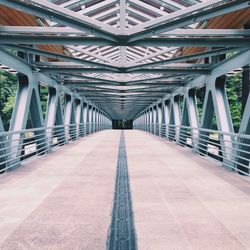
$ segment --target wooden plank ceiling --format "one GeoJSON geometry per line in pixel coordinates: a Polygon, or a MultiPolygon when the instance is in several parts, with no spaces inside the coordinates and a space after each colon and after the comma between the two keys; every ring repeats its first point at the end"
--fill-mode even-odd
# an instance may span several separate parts
{"type": "MultiPolygon", "coordinates": [[[[207,24],[202,27],[204,29],[239,29],[243,27],[250,22],[250,8],[246,9],[234,12],[214,18],[208,21],[207,24]]],[[[9,8],[1,5],[0,8],[0,25],[5,26],[5,25],[14,26],[40,26],[37,21],[36,17],[33,16],[14,9],[9,8]]],[[[38,47],[45,50],[56,53],[64,54],[65,48],[60,45],[39,45],[38,47]]],[[[200,48],[192,47],[187,47],[181,49],[178,54],[186,55],[201,52],[207,48],[198,47],[200,48]]],[[[199,24],[198,27],[199,29],[199,24]]]]}
{"type": "MultiPolygon", "coordinates": [[[[246,9],[245,9],[226,14],[212,19],[208,21],[206,25],[201,28],[206,29],[239,29],[244,28],[244,25],[249,24],[250,20],[250,8],[246,9]]],[[[198,48],[192,47],[182,48],[182,54],[185,55],[201,52],[205,51],[206,48],[201,48],[203,47],[198,48]]],[[[199,27],[200,26],[196,27],[199,28],[199,27]]]]}
{"type": "MultiPolygon", "coordinates": [[[[0,8],[0,25],[5,26],[40,26],[38,22],[37,21],[36,17],[33,16],[17,10],[1,5],[0,8]]],[[[39,45],[38,47],[41,49],[52,52],[57,53],[64,54],[64,50],[65,50],[63,46],[53,45],[39,45]]]]}

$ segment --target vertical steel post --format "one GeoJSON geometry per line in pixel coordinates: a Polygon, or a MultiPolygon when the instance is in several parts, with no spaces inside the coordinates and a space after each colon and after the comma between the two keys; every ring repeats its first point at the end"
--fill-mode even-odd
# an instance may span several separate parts
{"type": "Polygon", "coordinates": [[[93,131],[93,108],[90,104],[88,107],[89,121],[89,133],[91,134],[93,131]]]}
{"type": "Polygon", "coordinates": [[[73,96],[68,94],[65,94],[65,118],[64,123],[66,127],[65,126],[66,134],[66,141],[69,141],[70,139],[74,139],[76,135],[75,120],[75,116],[74,101],[73,96]]]}
{"type": "Polygon", "coordinates": [[[84,130],[84,135],[88,134],[87,133],[87,129],[88,125],[87,126],[88,120],[88,105],[85,101],[83,104],[83,116],[84,130]]]}
{"type": "Polygon", "coordinates": [[[158,119],[156,110],[156,106],[154,106],[152,107],[153,121],[153,134],[156,134],[156,124],[158,119]]]}
{"type": "Polygon", "coordinates": [[[180,98],[179,95],[178,95],[171,97],[170,112],[169,130],[168,138],[171,140],[176,140],[177,144],[179,139],[179,134],[181,119],[179,98],[180,98]]]}
{"type": "Polygon", "coordinates": [[[49,87],[48,92],[49,92],[47,105],[47,109],[45,123],[46,127],[50,127],[51,128],[46,130],[47,143],[48,147],[51,147],[53,142],[53,134],[57,135],[57,140],[60,145],[63,145],[65,142],[65,132],[64,128],[58,128],[52,129],[56,125],[64,125],[64,118],[62,112],[61,102],[60,97],[60,92],[59,88],[49,87]]]}
{"type": "Polygon", "coordinates": [[[75,102],[76,113],[75,117],[76,127],[76,137],[78,138],[82,135],[83,125],[82,127],[83,121],[83,116],[82,105],[82,101],[80,99],[76,99],[75,102]]]}
{"type": "Polygon", "coordinates": [[[145,122],[143,130],[146,131],[147,131],[147,129],[148,117],[147,110],[145,110],[144,113],[144,117],[145,119],[144,120],[145,122]]]}
{"type": "Polygon", "coordinates": [[[95,132],[99,131],[98,130],[98,112],[99,112],[97,107],[96,106],[95,119],[95,132]]]}
{"type": "Polygon", "coordinates": [[[162,133],[162,118],[163,120],[162,113],[162,103],[158,103],[157,108],[158,123],[159,125],[158,135],[161,137],[162,133]]]}
{"type": "Polygon", "coordinates": [[[190,131],[190,137],[192,144],[193,149],[196,150],[199,131],[198,130],[198,126],[199,126],[197,110],[196,99],[196,90],[194,89],[187,89],[184,94],[183,107],[183,109],[181,123],[182,126],[189,126],[197,129],[192,129],[189,131],[185,128],[181,128],[179,141],[183,144],[185,145],[187,143],[187,139],[190,131]]]}
{"type": "Polygon", "coordinates": [[[150,110],[150,133],[154,133],[154,123],[153,125],[154,120],[153,107],[151,106],[149,110],[150,110]]]}

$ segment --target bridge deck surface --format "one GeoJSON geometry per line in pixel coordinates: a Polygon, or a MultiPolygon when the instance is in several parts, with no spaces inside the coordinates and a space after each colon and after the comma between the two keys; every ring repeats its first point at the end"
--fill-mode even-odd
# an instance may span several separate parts
{"type": "MultiPolygon", "coordinates": [[[[248,179],[228,171],[212,160],[193,154],[190,150],[158,138],[141,131],[129,130],[125,132],[125,139],[128,169],[135,229],[138,249],[147,250],[179,249],[183,250],[188,249],[206,250],[223,249],[227,250],[250,249],[250,183],[248,179]]],[[[38,157],[26,163],[21,167],[13,171],[0,176],[0,249],[23,249],[99,249],[105,249],[108,236],[108,231],[111,221],[120,135],[120,131],[109,130],[97,133],[60,148],[44,156],[38,157]]]]}

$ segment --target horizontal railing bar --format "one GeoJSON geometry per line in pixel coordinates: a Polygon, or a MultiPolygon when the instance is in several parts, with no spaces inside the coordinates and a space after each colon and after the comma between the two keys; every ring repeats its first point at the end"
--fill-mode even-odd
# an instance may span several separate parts
{"type": "Polygon", "coordinates": [[[223,165],[224,165],[234,170],[239,173],[246,175],[250,175],[246,170],[250,170],[249,162],[250,160],[244,155],[249,154],[250,144],[244,141],[250,139],[250,135],[239,133],[230,133],[217,130],[206,129],[180,125],[155,123],[143,123],[145,124],[135,125],[135,128],[138,128],[165,139],[180,145],[189,147],[193,149],[197,153],[200,155],[208,156],[220,161],[223,161],[223,165]],[[217,138],[211,137],[211,134],[215,134],[217,138]],[[214,153],[213,150],[217,150],[214,153]],[[244,168],[243,170],[240,168],[244,168]]]}
{"type": "Polygon", "coordinates": [[[55,148],[64,145],[91,134],[102,130],[111,128],[111,126],[104,123],[74,123],[76,124],[58,125],[49,127],[45,127],[25,129],[18,131],[1,132],[0,137],[4,139],[4,140],[0,142],[0,160],[1,158],[0,167],[4,166],[0,171],[0,173],[4,172],[9,169],[33,157],[46,154],[55,148]],[[24,135],[30,133],[29,137],[24,135]],[[15,137],[16,134],[18,138],[15,137]]]}

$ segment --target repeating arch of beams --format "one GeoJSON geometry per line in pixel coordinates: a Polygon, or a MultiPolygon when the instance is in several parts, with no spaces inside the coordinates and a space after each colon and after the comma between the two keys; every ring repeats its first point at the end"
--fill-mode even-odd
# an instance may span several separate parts
{"type": "Polygon", "coordinates": [[[12,49],[39,56],[41,60],[28,62],[37,70],[56,80],[60,86],[63,82],[65,87],[88,99],[100,107],[114,119],[132,119],[145,107],[151,102],[156,101],[181,87],[186,86],[200,75],[208,75],[215,66],[204,62],[204,58],[215,56],[229,52],[241,53],[249,47],[250,31],[240,29],[205,29],[208,20],[221,15],[241,10],[248,10],[248,1],[240,0],[225,1],[217,0],[210,1],[190,0],[159,0],[138,0],[134,1],[124,0],[109,0],[101,1],[87,0],[83,1],[77,0],[66,1],[60,0],[23,1],[17,0],[0,1],[4,5],[34,15],[38,25],[33,27],[17,26],[0,26],[0,45],[3,50],[12,49]],[[43,50],[37,46],[46,44],[57,44],[63,45],[65,53],[60,54],[43,50]],[[201,52],[188,55],[182,54],[182,47],[193,47],[207,47],[201,52]]]}
{"type": "MultiPolygon", "coordinates": [[[[225,89],[225,74],[243,71],[243,81],[249,84],[250,40],[249,21],[250,14],[249,1],[243,0],[127,0],[38,0],[2,0],[0,8],[4,7],[8,17],[21,16],[33,21],[33,26],[22,20],[9,21],[0,16],[0,68],[18,76],[19,87],[13,112],[8,136],[10,152],[6,154],[4,144],[0,144],[0,154],[5,163],[5,155],[14,155],[17,163],[20,159],[20,150],[23,140],[21,131],[26,128],[29,111],[35,128],[46,127],[45,134],[42,129],[33,131],[40,142],[37,146],[38,153],[52,146],[52,135],[56,133],[58,142],[63,144],[70,140],[86,134],[110,127],[112,119],[130,119],[134,121],[134,126],[159,135],[163,134],[169,139],[185,145],[189,138],[192,142],[192,147],[202,153],[207,151],[208,141],[204,143],[215,114],[220,137],[219,143],[224,164],[249,175],[249,157],[247,145],[249,142],[250,114],[248,93],[244,93],[245,107],[240,132],[246,137],[240,138],[234,131],[225,89]],[[47,85],[49,90],[47,113],[43,120],[38,85],[47,85]],[[202,86],[206,87],[205,97],[201,121],[197,115],[195,91],[202,86]],[[63,130],[62,137],[58,136],[58,126],[63,130]],[[180,106],[180,96],[183,96],[183,110],[180,106]],[[186,131],[191,131],[191,135],[187,135],[186,131]]],[[[4,128],[0,116],[0,137],[5,138],[4,128]]],[[[15,164],[12,157],[7,157],[8,166],[15,164]]]]}

